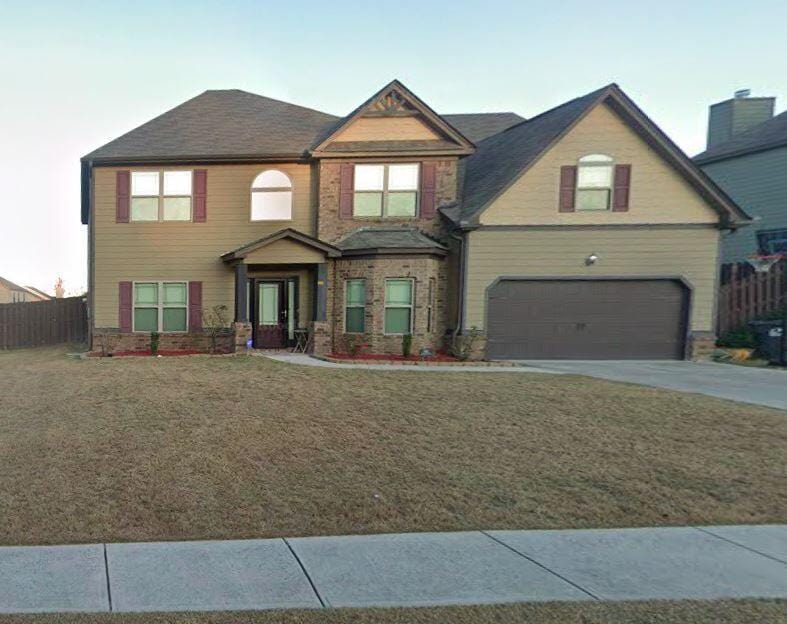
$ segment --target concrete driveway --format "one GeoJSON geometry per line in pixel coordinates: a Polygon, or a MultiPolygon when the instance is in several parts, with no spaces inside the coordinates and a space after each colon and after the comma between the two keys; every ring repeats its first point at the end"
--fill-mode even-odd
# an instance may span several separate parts
{"type": "Polygon", "coordinates": [[[720,398],[761,405],[787,410],[787,371],[713,363],[678,361],[579,361],[557,360],[526,360],[520,362],[531,367],[599,378],[645,385],[674,390],[698,393],[720,398]]]}

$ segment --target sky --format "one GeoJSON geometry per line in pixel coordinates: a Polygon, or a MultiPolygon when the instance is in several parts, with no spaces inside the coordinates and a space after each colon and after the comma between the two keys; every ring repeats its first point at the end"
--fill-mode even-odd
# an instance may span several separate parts
{"type": "Polygon", "coordinates": [[[310,2],[221,1],[117,2],[113,0],[66,2],[0,0],[0,229],[0,277],[52,292],[56,278],[62,276],[68,294],[83,292],[86,286],[86,229],[79,221],[79,157],[207,89],[238,88],[343,116],[393,78],[398,78],[434,109],[443,113],[513,111],[527,117],[615,81],[691,156],[704,149],[708,105],[731,97],[736,89],[751,88],[754,96],[777,96],[777,113],[787,108],[787,2],[671,1],[484,1],[310,2]]]}

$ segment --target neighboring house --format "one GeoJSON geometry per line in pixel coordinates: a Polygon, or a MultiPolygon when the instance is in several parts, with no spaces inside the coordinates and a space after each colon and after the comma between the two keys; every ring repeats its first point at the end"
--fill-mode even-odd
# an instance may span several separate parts
{"type": "Polygon", "coordinates": [[[0,304],[7,303],[30,302],[48,300],[50,297],[44,293],[32,287],[18,285],[4,278],[0,277],[0,304]]]}
{"type": "Polygon", "coordinates": [[[754,221],[750,227],[725,234],[722,239],[722,262],[741,262],[756,253],[772,254],[787,251],[787,111],[773,117],[775,97],[748,97],[748,91],[739,91],[735,98],[710,106],[707,150],[695,157],[694,161],[731,197],[753,217],[754,221]]]}
{"type": "Polygon", "coordinates": [[[338,352],[363,343],[371,352],[400,353],[404,335],[412,335],[413,351],[442,349],[453,332],[480,332],[475,356],[505,358],[683,358],[713,345],[719,232],[745,224],[749,218],[662,133],[616,85],[607,86],[526,121],[512,113],[440,115],[395,80],[343,118],[237,90],[205,92],[82,158],[82,222],[89,225],[89,305],[93,345],[116,350],[146,346],[151,331],[162,331],[161,348],[204,344],[201,310],[225,304],[234,318],[233,331],[236,346],[278,347],[293,343],[298,329],[309,329],[315,353],[338,352]]]}

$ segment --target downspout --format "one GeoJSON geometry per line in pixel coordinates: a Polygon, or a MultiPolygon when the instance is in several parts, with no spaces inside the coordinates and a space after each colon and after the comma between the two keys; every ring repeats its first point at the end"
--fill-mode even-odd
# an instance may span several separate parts
{"type": "Polygon", "coordinates": [[[464,303],[465,297],[466,258],[467,252],[466,235],[463,231],[461,234],[451,234],[451,237],[458,241],[459,245],[459,264],[457,309],[457,322],[453,334],[453,338],[460,334],[464,325],[465,309],[464,303]]]}

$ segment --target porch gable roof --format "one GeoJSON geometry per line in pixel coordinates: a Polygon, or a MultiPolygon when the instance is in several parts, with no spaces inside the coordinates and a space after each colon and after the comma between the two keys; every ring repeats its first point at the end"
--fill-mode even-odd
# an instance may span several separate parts
{"type": "Polygon", "coordinates": [[[248,254],[282,239],[289,239],[324,253],[328,257],[338,257],[342,254],[339,249],[329,244],[291,228],[285,228],[274,233],[248,243],[232,251],[226,252],[220,256],[222,261],[226,263],[231,263],[243,260],[248,254]]]}

